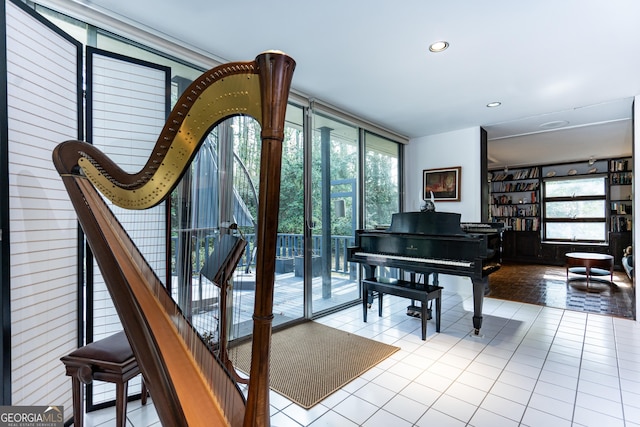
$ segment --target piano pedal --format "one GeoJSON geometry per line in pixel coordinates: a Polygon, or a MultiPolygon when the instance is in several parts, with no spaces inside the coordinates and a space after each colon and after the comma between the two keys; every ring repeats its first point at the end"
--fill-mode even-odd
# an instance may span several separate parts
{"type": "MultiPolygon", "coordinates": [[[[421,317],[421,313],[422,311],[421,307],[415,306],[416,305],[411,305],[407,307],[407,315],[412,317],[419,318],[421,317]]],[[[427,308],[427,320],[429,320],[432,318],[431,313],[431,308],[427,308]]]]}

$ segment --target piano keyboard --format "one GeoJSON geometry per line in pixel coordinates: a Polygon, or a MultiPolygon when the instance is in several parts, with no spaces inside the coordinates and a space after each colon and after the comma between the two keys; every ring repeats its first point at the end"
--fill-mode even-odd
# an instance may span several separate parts
{"type": "Polygon", "coordinates": [[[402,261],[415,262],[419,262],[427,264],[432,264],[445,265],[465,267],[470,267],[474,264],[468,261],[450,260],[438,259],[422,258],[383,254],[362,252],[355,252],[353,256],[359,256],[369,258],[385,260],[389,260],[389,259],[402,261]]]}

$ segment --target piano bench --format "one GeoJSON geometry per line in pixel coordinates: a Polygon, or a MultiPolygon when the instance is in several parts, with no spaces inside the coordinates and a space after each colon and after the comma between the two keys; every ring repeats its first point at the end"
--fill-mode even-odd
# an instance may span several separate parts
{"type": "Polygon", "coordinates": [[[362,280],[363,290],[363,320],[367,323],[367,317],[368,303],[367,296],[369,292],[374,291],[378,293],[378,315],[382,316],[383,295],[388,294],[411,299],[421,302],[422,340],[426,340],[428,313],[428,301],[435,300],[435,310],[436,332],[440,333],[441,305],[441,295],[442,287],[433,285],[419,283],[397,279],[383,278],[371,278],[362,280]]]}
{"type": "MultiPolygon", "coordinates": [[[[88,384],[95,380],[113,383],[116,385],[116,426],[121,427],[126,425],[127,389],[128,380],[140,374],[138,365],[125,333],[122,331],[108,337],[86,345],[61,358],[66,368],[66,375],[72,378],[74,426],[83,427],[83,414],[82,410],[84,397],[83,388],[81,383],[88,384]]],[[[145,406],[147,399],[147,390],[143,377],[142,382],[141,402],[145,406]]]]}

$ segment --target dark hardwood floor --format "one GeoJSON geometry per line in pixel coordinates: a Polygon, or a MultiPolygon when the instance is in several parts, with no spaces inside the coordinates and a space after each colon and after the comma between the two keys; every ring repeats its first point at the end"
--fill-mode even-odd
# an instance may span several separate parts
{"type": "MultiPolygon", "coordinates": [[[[565,267],[523,264],[503,264],[500,270],[490,275],[490,297],[501,299],[528,303],[583,312],[596,313],[631,319],[635,319],[635,299],[633,286],[631,281],[623,271],[614,271],[613,284],[603,280],[591,280],[587,289],[586,280],[572,280],[568,282],[565,267]]],[[[570,275],[571,279],[576,276],[570,275]]]]}

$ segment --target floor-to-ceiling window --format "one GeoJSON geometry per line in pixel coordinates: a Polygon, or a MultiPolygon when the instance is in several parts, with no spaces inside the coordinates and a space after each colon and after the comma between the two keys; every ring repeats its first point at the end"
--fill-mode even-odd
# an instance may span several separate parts
{"type": "Polygon", "coordinates": [[[370,229],[391,224],[392,214],[400,211],[400,145],[396,142],[369,132],[365,132],[364,144],[365,148],[364,171],[364,228],[370,229]]]}
{"type": "Polygon", "coordinates": [[[358,196],[359,176],[359,130],[356,126],[315,111],[313,118],[313,129],[311,145],[311,188],[311,211],[307,214],[311,232],[310,259],[307,263],[312,267],[307,277],[311,280],[312,312],[315,314],[358,299],[359,295],[359,288],[354,269],[346,260],[346,248],[353,244],[353,236],[358,225],[357,221],[360,203],[358,196]]]}
{"type": "MultiPolygon", "coordinates": [[[[369,132],[364,132],[363,191],[364,199],[362,216],[365,229],[385,229],[391,225],[393,214],[399,212],[401,204],[400,195],[400,153],[401,147],[398,143],[369,132]]],[[[398,277],[399,273],[398,269],[381,266],[377,268],[377,275],[384,277],[398,277]]]]}

